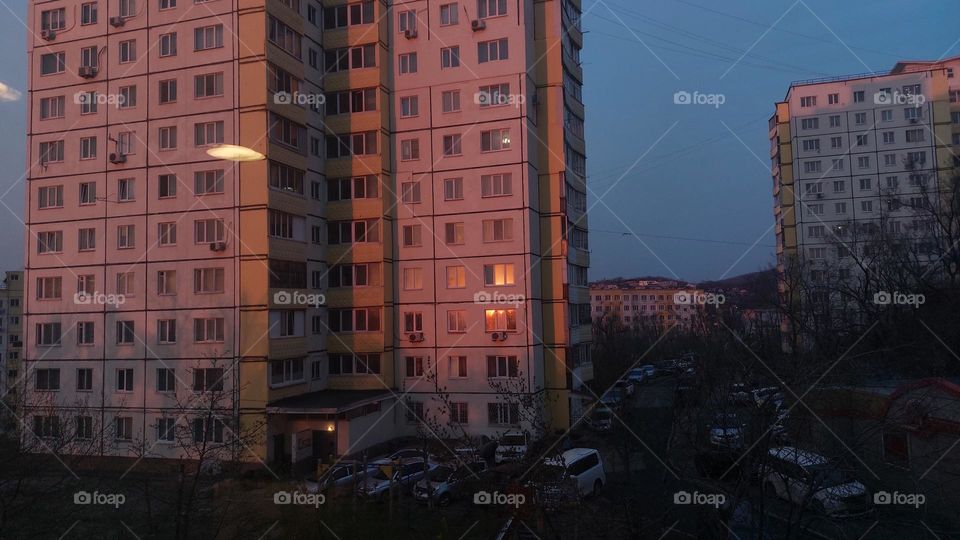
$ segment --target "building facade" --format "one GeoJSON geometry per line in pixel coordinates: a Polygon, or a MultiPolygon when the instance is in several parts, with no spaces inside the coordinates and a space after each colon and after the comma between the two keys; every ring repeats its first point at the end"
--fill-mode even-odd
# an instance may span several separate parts
{"type": "Polygon", "coordinates": [[[22,373],[20,366],[20,356],[22,351],[21,326],[23,291],[23,273],[19,271],[7,271],[0,287],[0,395],[7,406],[0,413],[0,433],[16,429],[15,416],[22,392],[17,383],[22,373]]]}
{"type": "Polygon", "coordinates": [[[570,391],[590,377],[585,186],[579,2],[429,1],[187,0],[32,1],[31,5],[29,166],[27,208],[25,361],[34,374],[27,383],[33,433],[48,437],[73,430],[102,441],[102,453],[166,457],[184,453],[176,429],[186,429],[193,440],[218,442],[256,431],[247,452],[276,462],[348,454],[394,437],[413,434],[427,415],[463,426],[469,434],[490,436],[531,425],[528,414],[560,429],[569,425],[580,404],[570,391]],[[218,160],[206,152],[225,144],[253,149],[267,159],[244,162],[218,160]],[[523,394],[542,396],[540,411],[517,410],[524,397],[495,391],[499,379],[514,381],[523,394]],[[436,406],[437,384],[451,393],[446,409],[436,406]]]}
{"type": "Polygon", "coordinates": [[[801,263],[813,282],[824,281],[827,267],[834,270],[839,281],[857,276],[857,260],[866,259],[879,231],[909,243],[919,258],[932,255],[938,246],[934,227],[930,220],[930,209],[939,206],[938,196],[957,165],[950,147],[960,143],[960,75],[960,56],[940,61],[901,62],[888,72],[792,83],[784,100],[776,104],[776,111],[769,124],[778,266],[782,277],[794,260],[801,263]]]}
{"type": "Polygon", "coordinates": [[[701,321],[702,311],[707,304],[707,293],[693,285],[674,282],[663,282],[640,280],[634,280],[613,284],[593,284],[590,288],[592,320],[597,321],[615,319],[629,327],[649,327],[662,329],[674,326],[687,330],[696,329],[701,321]]]}

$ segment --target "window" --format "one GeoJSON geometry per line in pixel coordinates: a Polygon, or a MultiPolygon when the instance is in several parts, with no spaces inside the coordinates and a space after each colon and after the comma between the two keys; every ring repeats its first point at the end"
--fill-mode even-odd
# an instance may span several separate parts
{"type": "Polygon", "coordinates": [[[398,23],[397,25],[399,33],[403,33],[409,30],[411,31],[415,31],[417,27],[416,20],[416,11],[412,10],[407,10],[398,12],[398,23]]]}
{"type": "Polygon", "coordinates": [[[422,377],[424,376],[424,369],[425,359],[422,357],[413,357],[409,356],[405,358],[405,376],[409,378],[422,377]]]}
{"type": "Polygon", "coordinates": [[[61,287],[62,279],[59,277],[40,277],[36,279],[37,285],[37,300],[49,300],[61,298],[61,287]]]}
{"type": "Polygon", "coordinates": [[[460,310],[449,310],[447,313],[447,327],[448,333],[465,333],[467,330],[467,325],[466,320],[467,316],[466,311],[460,310]]]}
{"type": "Polygon", "coordinates": [[[833,181],[833,185],[834,193],[841,193],[845,192],[845,181],[841,180],[833,181]]]}
{"type": "Polygon", "coordinates": [[[405,53],[399,55],[399,74],[412,74],[417,72],[417,53],[405,53]]]}
{"type": "Polygon", "coordinates": [[[858,167],[861,169],[865,169],[870,168],[870,157],[868,156],[861,156],[863,157],[858,157],[858,167]]]}
{"type": "Polygon", "coordinates": [[[116,342],[118,345],[133,344],[135,340],[135,332],[134,321],[117,321],[116,330],[117,330],[116,337],[116,342]]]}
{"type": "Polygon", "coordinates": [[[202,268],[194,270],[194,293],[199,294],[224,293],[224,276],[225,272],[223,268],[202,268]]]}
{"type": "Polygon", "coordinates": [[[401,201],[405,204],[419,204],[421,201],[421,191],[419,182],[401,182],[401,201]]]}
{"type": "Polygon", "coordinates": [[[64,118],[65,100],[65,96],[56,96],[58,97],[42,98],[40,101],[40,119],[43,120],[55,118],[64,118]]]}
{"type": "Polygon", "coordinates": [[[331,178],[327,179],[327,191],[328,201],[335,201],[355,199],[374,199],[379,198],[379,178],[375,175],[362,176],[342,178],[331,178]]]}
{"type": "Polygon", "coordinates": [[[493,106],[501,106],[510,104],[510,85],[505,83],[480,87],[477,97],[477,101],[481,109],[493,106]]]}
{"type": "Polygon", "coordinates": [[[195,195],[202,195],[224,193],[224,170],[213,170],[211,171],[199,171],[195,173],[194,191],[195,195]]]}
{"type": "Polygon", "coordinates": [[[346,221],[336,221],[328,223],[328,243],[332,245],[358,243],[380,243],[380,222],[376,219],[366,219],[368,220],[346,221]]]}
{"type": "Polygon", "coordinates": [[[94,327],[94,322],[90,321],[77,322],[77,345],[91,345],[95,344],[94,327]]]}
{"type": "Polygon", "coordinates": [[[97,2],[88,2],[81,4],[81,25],[87,25],[96,24],[98,19],[98,11],[97,2]]]}
{"type": "Polygon", "coordinates": [[[195,147],[217,144],[222,144],[224,141],[224,121],[215,121],[213,122],[204,122],[195,124],[195,147]]]}
{"type": "Polygon", "coordinates": [[[418,96],[408,96],[400,98],[400,115],[402,118],[406,118],[418,116],[418,96]]]}
{"type": "Polygon", "coordinates": [[[401,149],[401,161],[417,160],[420,158],[419,147],[419,139],[409,139],[400,141],[401,149]]]}
{"type": "Polygon", "coordinates": [[[80,66],[97,69],[99,62],[99,48],[96,46],[91,46],[89,47],[84,47],[80,49],[80,66]]]}
{"type": "Polygon", "coordinates": [[[354,69],[371,68],[376,66],[376,47],[372,44],[366,44],[349,48],[333,49],[329,49],[325,51],[324,56],[325,69],[329,73],[354,69]]]}
{"type": "Polygon", "coordinates": [[[334,332],[380,332],[381,328],[381,313],[380,308],[355,308],[353,309],[330,309],[329,314],[330,330],[334,332]]]}
{"type": "Polygon", "coordinates": [[[457,25],[458,23],[459,11],[457,3],[450,3],[448,4],[444,4],[440,6],[440,26],[446,26],[457,25]]]}
{"type": "Polygon", "coordinates": [[[463,200],[463,179],[458,177],[459,178],[450,178],[444,179],[444,200],[446,201],[463,200]]]}
{"type": "Polygon", "coordinates": [[[39,156],[41,165],[49,163],[56,163],[64,161],[64,140],[59,141],[43,142],[39,143],[39,156]]]}
{"type": "Polygon", "coordinates": [[[872,187],[872,179],[870,178],[863,178],[859,179],[859,189],[862,190],[870,190],[872,187]]]}
{"type": "Polygon", "coordinates": [[[51,253],[58,253],[62,252],[62,231],[45,231],[37,233],[37,238],[38,254],[51,253]]]}
{"type": "Polygon", "coordinates": [[[519,373],[519,364],[517,356],[487,356],[487,378],[494,378],[517,377],[519,373]]]}
{"type": "Polygon", "coordinates": [[[478,16],[480,19],[501,16],[505,16],[507,13],[507,0],[477,0],[478,9],[477,7],[478,16]]]}
{"type": "Polygon", "coordinates": [[[410,400],[405,400],[404,407],[405,405],[405,414],[407,423],[411,424],[415,424],[421,421],[424,417],[423,402],[410,400]]]}
{"type": "Polygon", "coordinates": [[[441,95],[442,107],[442,112],[445,113],[458,112],[461,110],[460,99],[460,90],[451,90],[449,91],[443,91],[441,95]]]}
{"type": "MultiPolygon", "coordinates": [[[[223,47],[223,24],[214,25],[196,28],[194,31],[194,50],[199,51],[223,47]]],[[[273,28],[271,24],[271,41],[273,36],[273,28]]],[[[272,24],[275,20],[271,17],[272,24]]]]}
{"type": "Polygon", "coordinates": [[[481,152],[487,152],[500,151],[510,149],[510,132],[508,128],[502,128],[481,132],[481,152]]]}
{"type": "Polygon", "coordinates": [[[466,288],[465,267],[461,266],[451,266],[446,268],[447,286],[448,289],[466,288]]]}
{"type": "Polygon", "coordinates": [[[157,419],[156,432],[156,437],[159,442],[174,442],[176,439],[176,419],[174,418],[161,417],[157,419]]]}
{"type": "Polygon", "coordinates": [[[77,292],[83,294],[92,294],[95,290],[95,279],[94,275],[79,275],[77,282],[77,292]]]}
{"type": "Polygon", "coordinates": [[[514,403],[505,403],[498,402],[494,403],[488,403],[488,422],[492,425],[514,425],[520,423],[519,410],[519,405],[514,403]]]}
{"type": "Polygon", "coordinates": [[[40,58],[40,69],[41,75],[48,75],[62,73],[65,71],[65,52],[58,52],[56,53],[52,53],[42,54],[40,58]]]}
{"type": "Polygon", "coordinates": [[[58,391],[60,388],[60,370],[57,368],[37,368],[35,371],[34,389],[42,391],[58,391]]]}
{"type": "Polygon", "coordinates": [[[348,264],[334,265],[328,276],[328,286],[332,288],[337,287],[352,287],[379,286],[381,283],[381,268],[379,263],[360,263],[356,264],[348,264]]]}
{"type": "MultiPolygon", "coordinates": [[[[172,344],[176,343],[176,319],[161,319],[157,321],[157,339],[159,344],[172,344]]],[[[160,384],[158,380],[158,386],[160,384]]]]}
{"type": "Polygon", "coordinates": [[[157,272],[157,295],[176,295],[176,271],[172,270],[162,270],[157,272]]]}
{"type": "Polygon", "coordinates": [[[861,135],[856,135],[856,145],[859,146],[867,146],[869,143],[869,136],[865,134],[861,135]]]}
{"type": "Polygon", "coordinates": [[[78,230],[78,251],[91,251],[96,249],[96,230],[93,228],[82,228],[78,230]]]}
{"type": "Polygon", "coordinates": [[[96,186],[95,182],[86,182],[79,185],[79,204],[81,205],[96,204],[96,186]]]}
{"type": "Polygon", "coordinates": [[[462,155],[462,136],[459,134],[454,134],[450,135],[444,135],[442,140],[443,148],[443,156],[457,156],[462,155]]]}
{"type": "Polygon", "coordinates": [[[882,110],[881,113],[881,120],[884,122],[889,122],[893,121],[893,111],[888,109],[886,110],[882,110]]]}
{"type": "Polygon", "coordinates": [[[134,62],[136,59],[136,40],[125,40],[118,43],[118,62],[121,64],[134,62]]]}
{"type": "Polygon", "coordinates": [[[172,103],[177,101],[177,80],[173,79],[168,80],[163,80],[159,81],[158,85],[159,97],[158,95],[159,104],[165,104],[172,103]]]}
{"type": "Polygon", "coordinates": [[[454,46],[448,47],[441,48],[441,68],[452,68],[460,66],[460,53],[459,46],[454,46]]]}
{"type": "Polygon", "coordinates": [[[304,381],[304,358],[292,358],[290,359],[275,360],[270,362],[270,384],[275,385],[288,384],[304,381]]]}
{"type": "Polygon", "coordinates": [[[422,268],[403,268],[403,290],[421,290],[423,287],[423,272],[422,268]]]}
{"type": "Polygon", "coordinates": [[[802,145],[804,151],[813,151],[820,152],[820,143],[819,139],[813,139],[811,140],[804,140],[802,145]]]}
{"type": "Polygon", "coordinates": [[[304,191],[303,185],[304,175],[304,171],[275,161],[271,161],[269,167],[269,184],[271,188],[282,191],[300,194],[302,195],[304,191]]]}
{"type": "Polygon", "coordinates": [[[485,332],[504,331],[516,331],[517,327],[516,313],[516,309],[489,309],[485,311],[485,332]]]}
{"type": "Polygon", "coordinates": [[[459,245],[464,243],[464,222],[456,222],[454,223],[449,223],[445,224],[445,243],[449,245],[459,245]]]}
{"type": "Polygon", "coordinates": [[[841,125],[841,116],[839,115],[831,115],[829,118],[829,125],[831,128],[836,127],[840,127],[841,125]]]}
{"type": "Polygon", "coordinates": [[[404,322],[404,332],[423,332],[423,317],[421,312],[404,312],[403,316],[404,322]]]}
{"type": "Polygon", "coordinates": [[[208,418],[195,418],[192,422],[192,430],[193,442],[198,443],[207,442],[220,443],[224,442],[224,430],[225,424],[221,419],[206,417],[208,418]]]}
{"type": "Polygon", "coordinates": [[[856,103],[860,103],[865,102],[865,91],[860,90],[862,91],[854,91],[853,94],[854,102],[856,103]]]}
{"type": "MultiPolygon", "coordinates": [[[[367,112],[377,110],[377,96],[378,90],[373,88],[361,89],[330,93],[326,95],[326,115],[331,116],[341,114],[367,112]]],[[[417,114],[415,111],[412,116],[417,114]]]]}
{"type": "MultiPolygon", "coordinates": [[[[137,101],[137,89],[135,85],[130,86],[119,87],[119,94],[117,102],[117,107],[121,109],[126,109],[136,107],[137,101]]],[[[122,152],[126,154],[131,152],[122,152]]]]}
{"type": "Polygon", "coordinates": [[[873,212],[873,201],[861,201],[861,210],[865,213],[869,213],[873,212]]]}
{"type": "Polygon", "coordinates": [[[75,95],[80,101],[80,111],[81,115],[96,114],[98,110],[97,101],[97,96],[96,92],[82,92],[75,95]]]}
{"type": "Polygon", "coordinates": [[[134,385],[133,377],[135,371],[131,368],[116,369],[116,390],[119,392],[132,392],[134,385]]]}
{"type": "Polygon", "coordinates": [[[224,76],[222,72],[219,73],[196,75],[194,78],[195,98],[199,99],[209,97],[222,96],[224,91],[223,88],[224,76]]]}
{"type": "Polygon", "coordinates": [[[223,242],[225,238],[225,233],[224,220],[214,218],[210,219],[195,220],[195,240],[195,244],[206,244],[218,242],[223,242]]]}
{"type": "Polygon", "coordinates": [[[403,245],[405,247],[418,247],[422,245],[421,233],[422,229],[421,225],[417,224],[418,225],[406,225],[402,227],[403,245]]]}
{"type": "Polygon", "coordinates": [[[483,232],[483,241],[488,242],[509,241],[513,239],[512,230],[513,221],[512,218],[504,218],[506,219],[483,220],[482,224],[483,232]]]}
{"type": "Polygon", "coordinates": [[[840,214],[846,214],[847,212],[847,204],[846,202],[843,202],[839,203],[835,203],[835,213],[840,214]]]}
{"type": "Polygon", "coordinates": [[[486,41],[478,43],[478,63],[483,63],[500,60],[504,60],[508,59],[508,40],[505,38],[496,40],[486,41]]]}
{"type": "Polygon", "coordinates": [[[819,129],[819,118],[806,118],[801,120],[801,129],[805,130],[814,129],[819,129]]]}
{"type": "Polygon", "coordinates": [[[63,207],[63,185],[59,186],[54,186],[42,187],[38,189],[38,207],[42,209],[49,208],[56,208],[63,207]]]}
{"type": "Polygon", "coordinates": [[[839,94],[837,93],[831,93],[833,94],[828,94],[828,104],[834,105],[835,104],[839,104],[839,94]]]}
{"type": "Polygon", "coordinates": [[[194,320],[194,343],[220,343],[224,342],[224,318],[198,318],[194,320]]]}
{"type": "Polygon", "coordinates": [[[176,149],[177,145],[177,127],[175,126],[159,127],[159,150],[163,151],[176,149]]]}
{"type": "Polygon", "coordinates": [[[348,157],[352,155],[375,155],[377,152],[378,132],[370,132],[336,135],[327,135],[326,142],[326,150],[327,158],[333,158],[348,157]]]}
{"type": "MultiPolygon", "coordinates": [[[[172,9],[176,7],[177,0],[159,0],[159,9],[162,10],[172,9]]],[[[206,0],[198,0],[200,1],[195,0],[194,4],[195,3],[200,3],[206,0]]]]}
{"type": "Polygon", "coordinates": [[[924,142],[924,130],[920,129],[911,129],[906,131],[906,142],[910,143],[924,142]]]}
{"type": "Polygon", "coordinates": [[[467,357],[465,356],[450,356],[448,359],[448,373],[451,378],[464,378],[468,376],[467,357]]]}
{"type": "Polygon", "coordinates": [[[76,391],[92,391],[93,387],[93,368],[78,368],[76,371],[76,391]]]}
{"type": "Polygon", "coordinates": [[[178,179],[175,174],[160,174],[158,177],[158,198],[162,199],[167,198],[172,198],[176,197],[178,179]]]}

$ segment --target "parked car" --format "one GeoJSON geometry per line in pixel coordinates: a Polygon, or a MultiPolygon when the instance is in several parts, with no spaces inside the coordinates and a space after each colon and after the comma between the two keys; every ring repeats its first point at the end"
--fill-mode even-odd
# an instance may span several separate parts
{"type": "Polygon", "coordinates": [[[636,384],[642,383],[647,377],[646,372],[641,368],[634,368],[629,370],[625,376],[625,379],[630,381],[636,384]]]}
{"type": "Polygon", "coordinates": [[[599,402],[585,414],[585,423],[592,429],[599,432],[607,432],[612,429],[613,421],[613,413],[610,408],[599,402]]]}
{"type": "Polygon", "coordinates": [[[619,388],[623,393],[623,395],[628,397],[633,395],[635,387],[633,382],[626,378],[614,382],[614,388],[619,388]]]}
{"type": "Polygon", "coordinates": [[[520,432],[513,431],[505,433],[499,440],[495,453],[495,464],[511,461],[520,461],[525,457],[528,448],[529,440],[526,434],[520,432]]]}
{"type": "Polygon", "coordinates": [[[735,383],[730,385],[728,397],[730,403],[737,405],[744,405],[752,403],[753,399],[748,386],[744,383],[735,383]]]}
{"type": "Polygon", "coordinates": [[[373,464],[368,464],[365,471],[361,463],[351,462],[341,462],[327,469],[319,478],[315,477],[309,477],[304,482],[304,487],[307,492],[314,493],[327,492],[328,490],[347,487],[356,479],[358,483],[362,479],[370,472],[378,467],[373,464]]]}
{"type": "MultiPolygon", "coordinates": [[[[374,459],[369,463],[376,465],[388,464],[407,459],[414,458],[424,458],[424,450],[420,448],[415,448],[409,447],[394,451],[391,454],[374,459]]],[[[435,457],[427,453],[427,459],[430,460],[436,461],[435,457]]]]}
{"type": "Polygon", "coordinates": [[[838,465],[821,455],[794,447],[778,447],[769,449],[766,462],[760,466],[759,477],[766,492],[798,505],[810,505],[815,511],[832,516],[858,515],[869,512],[871,502],[868,491],[862,483],[843,472],[838,465]]]}
{"type": "Polygon", "coordinates": [[[639,367],[644,373],[646,378],[652,378],[658,376],[657,369],[654,365],[644,365],[639,367]]]}
{"type": "Polygon", "coordinates": [[[600,402],[611,409],[615,409],[621,406],[624,397],[623,390],[620,388],[615,386],[607,391],[600,397],[600,402]]]}
{"type": "Polygon", "coordinates": [[[575,448],[566,451],[556,458],[546,458],[541,467],[535,472],[535,479],[530,483],[538,500],[547,505],[573,497],[577,499],[596,494],[606,483],[606,478],[600,453],[596,449],[588,448],[575,448]]]}
{"type": "Polygon", "coordinates": [[[437,505],[443,507],[447,506],[455,499],[463,497],[466,493],[462,488],[485,474],[488,466],[482,461],[475,461],[466,465],[457,466],[453,464],[447,464],[441,465],[431,471],[427,476],[416,483],[413,488],[413,494],[415,499],[420,502],[426,502],[431,499],[437,505]]]}
{"type": "Polygon", "coordinates": [[[371,499],[382,500],[388,496],[391,482],[400,490],[408,490],[418,481],[423,478],[438,466],[435,462],[429,461],[425,463],[422,457],[410,458],[402,460],[399,466],[382,465],[367,475],[358,487],[358,492],[361,496],[371,499]],[[389,468],[394,469],[389,473],[385,472],[389,468]]]}
{"type": "Polygon", "coordinates": [[[758,407],[762,407],[769,402],[783,401],[783,394],[778,387],[764,387],[760,388],[752,389],[751,393],[753,400],[758,407]]]}
{"type": "Polygon", "coordinates": [[[739,415],[732,413],[718,412],[715,415],[712,423],[708,426],[709,430],[709,440],[711,444],[719,448],[734,449],[743,447],[745,436],[745,425],[739,415]]]}

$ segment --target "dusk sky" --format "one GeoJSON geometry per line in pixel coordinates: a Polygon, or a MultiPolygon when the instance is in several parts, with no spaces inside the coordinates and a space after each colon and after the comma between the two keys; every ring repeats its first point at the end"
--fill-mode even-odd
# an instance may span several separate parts
{"type": "MultiPolygon", "coordinates": [[[[901,59],[939,59],[960,54],[960,4],[952,0],[849,0],[772,1],[768,0],[672,0],[654,3],[631,0],[583,0],[585,43],[582,58],[584,64],[590,222],[591,279],[621,276],[659,275],[691,280],[716,279],[763,269],[772,264],[774,239],[767,120],[793,80],[887,70],[901,59]],[[722,95],[720,105],[674,105],[675,92],[722,95]]],[[[0,147],[0,218],[3,270],[22,266],[22,220],[26,101],[26,1],[0,0],[0,124],[6,144],[0,147]]]]}

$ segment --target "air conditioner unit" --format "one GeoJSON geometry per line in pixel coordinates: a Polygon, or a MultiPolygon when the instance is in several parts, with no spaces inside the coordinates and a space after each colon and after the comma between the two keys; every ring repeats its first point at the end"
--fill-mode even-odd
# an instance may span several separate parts
{"type": "Polygon", "coordinates": [[[95,78],[98,72],[96,67],[92,66],[80,66],[78,70],[78,76],[85,78],[95,78]]]}
{"type": "Polygon", "coordinates": [[[417,30],[415,29],[405,29],[404,34],[405,38],[409,39],[413,39],[417,37],[417,30]]]}
{"type": "Polygon", "coordinates": [[[211,251],[220,252],[225,251],[226,247],[226,242],[212,242],[208,245],[211,251]]]}
{"type": "Polygon", "coordinates": [[[41,30],[40,34],[41,38],[47,41],[51,41],[55,40],[56,36],[56,31],[49,29],[41,30]]]}
{"type": "Polygon", "coordinates": [[[424,341],[424,334],[421,332],[413,332],[408,335],[408,340],[411,342],[420,342],[424,341]]]}
{"type": "Polygon", "coordinates": [[[110,17],[109,22],[110,25],[116,28],[119,28],[125,25],[125,18],[116,16],[114,17],[110,17]]]}
{"type": "Polygon", "coordinates": [[[478,31],[486,29],[486,25],[485,21],[478,19],[471,21],[471,29],[474,31],[478,31]]]}
{"type": "Polygon", "coordinates": [[[111,153],[109,156],[109,161],[114,164],[121,164],[126,163],[126,155],[122,153],[111,153]]]}
{"type": "Polygon", "coordinates": [[[506,332],[494,332],[490,334],[493,341],[504,341],[508,338],[506,332]]]}

